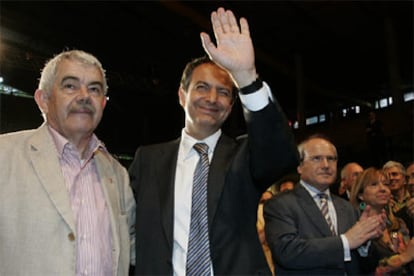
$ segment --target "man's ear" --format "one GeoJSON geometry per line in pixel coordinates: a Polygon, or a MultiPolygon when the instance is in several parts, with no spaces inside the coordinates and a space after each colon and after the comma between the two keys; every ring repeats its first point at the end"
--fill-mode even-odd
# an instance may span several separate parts
{"type": "Polygon", "coordinates": [[[185,106],[186,98],[186,93],[182,87],[181,84],[178,90],[178,94],[179,100],[180,105],[183,107],[185,106]]]}
{"type": "Polygon", "coordinates": [[[300,163],[297,167],[297,173],[300,175],[302,172],[301,164],[300,163]]]}
{"type": "Polygon", "coordinates": [[[107,103],[107,99],[108,100],[107,96],[105,94],[102,104],[102,105],[104,109],[107,103]]]}
{"type": "Polygon", "coordinates": [[[39,108],[42,112],[46,114],[48,110],[48,106],[49,96],[47,92],[43,90],[39,89],[37,89],[34,94],[34,97],[37,104],[39,108]]]}

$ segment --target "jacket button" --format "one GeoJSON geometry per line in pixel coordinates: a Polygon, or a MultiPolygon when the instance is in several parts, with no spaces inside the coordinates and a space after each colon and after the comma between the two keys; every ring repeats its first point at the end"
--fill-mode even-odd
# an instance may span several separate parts
{"type": "Polygon", "coordinates": [[[72,232],[68,234],[68,238],[70,241],[74,241],[75,240],[75,236],[73,232],[72,232]]]}

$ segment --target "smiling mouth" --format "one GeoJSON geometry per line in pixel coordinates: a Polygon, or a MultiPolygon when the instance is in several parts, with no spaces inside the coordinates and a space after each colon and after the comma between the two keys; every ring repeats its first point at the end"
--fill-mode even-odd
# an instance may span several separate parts
{"type": "Polygon", "coordinates": [[[205,107],[199,107],[200,111],[203,113],[211,114],[213,113],[217,113],[218,111],[218,109],[217,108],[205,107]]]}

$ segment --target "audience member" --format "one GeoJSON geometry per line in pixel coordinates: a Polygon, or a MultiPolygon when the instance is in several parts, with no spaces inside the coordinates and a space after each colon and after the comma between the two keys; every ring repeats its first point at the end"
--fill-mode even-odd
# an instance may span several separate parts
{"type": "Polygon", "coordinates": [[[340,174],[341,178],[340,187],[338,193],[338,195],[347,200],[349,200],[350,196],[350,192],[353,185],[353,184],[358,176],[363,170],[363,169],[358,163],[354,162],[350,162],[345,165],[342,169],[340,174]]]}
{"type": "Polygon", "coordinates": [[[390,188],[392,195],[390,206],[395,215],[398,211],[406,205],[407,202],[410,197],[410,195],[407,190],[406,185],[406,172],[405,168],[401,163],[394,161],[389,161],[384,164],[383,168],[385,172],[388,176],[390,181],[390,188]]]}
{"type": "Polygon", "coordinates": [[[297,173],[290,173],[284,176],[274,184],[275,190],[275,194],[286,191],[294,189],[294,188],[296,184],[299,180],[299,177],[297,173]]]}
{"type": "MultiPolygon", "coordinates": [[[[392,211],[387,211],[387,223],[383,233],[378,239],[373,239],[369,248],[368,256],[362,260],[361,269],[364,274],[379,275],[390,275],[390,273],[397,275],[411,275],[414,271],[412,261],[414,257],[414,243],[410,241],[409,231],[404,221],[394,215],[392,211]]],[[[354,207],[363,211],[368,206],[370,206],[370,212],[374,214],[379,214],[386,210],[390,202],[391,196],[391,192],[389,188],[389,180],[387,175],[381,170],[372,167],[363,171],[354,185],[350,200],[354,207]]]]}
{"type": "Polygon", "coordinates": [[[408,164],[406,168],[406,176],[407,186],[407,190],[409,193],[411,198],[413,198],[414,196],[414,162],[412,162],[408,164]]]}
{"type": "Polygon", "coordinates": [[[126,169],[109,154],[103,143],[93,133],[101,119],[106,102],[107,85],[104,70],[100,62],[92,55],[79,50],[63,52],[47,62],[41,74],[38,88],[35,92],[34,98],[46,121],[37,129],[0,135],[0,245],[0,275],[128,275],[129,263],[134,261],[134,228],[135,204],[126,169]]]}
{"type": "Polygon", "coordinates": [[[363,253],[362,245],[371,239],[380,236],[385,226],[385,214],[368,216],[369,206],[360,216],[350,203],[337,196],[330,193],[329,186],[336,180],[337,162],[337,149],[326,137],[316,135],[308,138],[298,145],[300,163],[297,169],[300,176],[300,182],[293,190],[274,197],[266,202],[264,206],[265,230],[266,238],[272,253],[276,275],[294,274],[299,275],[350,275],[359,273],[358,259],[359,257],[357,249],[363,253]]]}
{"type": "Polygon", "coordinates": [[[264,229],[265,223],[263,216],[263,206],[265,202],[273,197],[274,195],[270,190],[266,190],[262,195],[259,202],[258,208],[257,219],[257,223],[256,225],[260,242],[261,242],[264,253],[269,267],[272,273],[273,276],[274,274],[274,265],[272,259],[270,248],[269,248],[265,237],[265,233],[264,229]]]}
{"type": "Polygon", "coordinates": [[[406,205],[396,212],[395,215],[403,219],[405,222],[410,232],[410,236],[414,238],[414,162],[412,162],[407,165],[406,174],[406,180],[407,184],[406,185],[407,191],[410,196],[411,197],[407,200],[406,205]]]}
{"type": "Polygon", "coordinates": [[[178,93],[179,101],[185,112],[185,124],[180,139],[170,142],[138,148],[129,170],[137,202],[136,266],[135,271],[137,275],[204,275],[212,273],[216,275],[249,275],[270,273],[258,236],[256,227],[258,202],[262,194],[270,185],[297,165],[298,159],[293,136],[285,116],[278,104],[273,98],[269,86],[260,80],[256,72],[253,47],[246,18],[240,18],[240,28],[232,11],[220,8],[212,13],[211,18],[217,46],[212,43],[208,34],[201,33],[203,47],[211,59],[201,58],[188,63],[183,73],[178,93]],[[248,135],[235,140],[222,133],[221,127],[231,111],[236,96],[234,86],[238,88],[238,94],[244,108],[248,135]],[[202,186],[209,188],[199,192],[199,198],[192,198],[192,191],[198,191],[198,186],[193,185],[193,176],[198,176],[197,164],[200,160],[205,165],[209,165],[208,176],[198,177],[194,184],[198,184],[200,178],[208,182],[202,186]],[[199,230],[207,240],[201,239],[200,252],[204,257],[191,253],[197,235],[193,234],[193,215],[199,211],[199,230]],[[202,147],[198,143],[208,144],[201,158],[195,149],[202,147]],[[206,262],[202,264],[192,263],[193,259],[206,262]],[[195,266],[198,271],[192,271],[195,266]]]}

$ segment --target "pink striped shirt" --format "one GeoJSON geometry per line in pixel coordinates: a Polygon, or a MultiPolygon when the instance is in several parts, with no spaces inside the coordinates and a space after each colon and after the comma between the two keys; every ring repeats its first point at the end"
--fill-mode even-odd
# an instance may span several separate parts
{"type": "Polygon", "coordinates": [[[49,126],[50,133],[51,133],[59,154],[59,158],[66,186],[69,193],[71,206],[74,216],[76,227],[76,246],[77,250],[76,267],[76,275],[112,275],[112,231],[110,225],[108,207],[102,189],[95,162],[93,158],[95,150],[106,150],[101,142],[93,135],[88,145],[85,159],[81,160],[78,152],[75,146],[49,126]]]}

